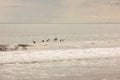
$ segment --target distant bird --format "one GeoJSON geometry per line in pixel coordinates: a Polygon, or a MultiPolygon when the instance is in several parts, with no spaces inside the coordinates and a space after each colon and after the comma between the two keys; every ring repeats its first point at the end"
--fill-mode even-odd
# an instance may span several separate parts
{"type": "Polygon", "coordinates": [[[60,39],[60,42],[63,42],[64,40],[65,39],[60,39]]]}
{"type": "Polygon", "coordinates": [[[44,42],[44,40],[41,41],[44,42]]]}
{"type": "Polygon", "coordinates": [[[37,42],[33,40],[34,41],[32,41],[34,45],[35,43],[37,42]]]}
{"type": "Polygon", "coordinates": [[[50,39],[47,39],[47,41],[48,43],[50,39]]]}
{"type": "Polygon", "coordinates": [[[59,38],[54,38],[55,43],[58,39],[59,38]]]}

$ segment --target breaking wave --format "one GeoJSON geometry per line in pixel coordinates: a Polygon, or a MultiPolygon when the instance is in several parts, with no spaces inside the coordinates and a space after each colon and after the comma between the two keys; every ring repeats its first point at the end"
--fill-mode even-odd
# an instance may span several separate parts
{"type": "Polygon", "coordinates": [[[87,60],[102,59],[109,59],[114,57],[117,58],[115,57],[120,57],[120,48],[90,48],[88,49],[77,49],[61,50],[54,50],[38,51],[16,51],[4,52],[0,52],[0,62],[1,66],[3,64],[14,64],[18,63],[23,64],[41,63],[48,62],[54,62],[65,61],[80,60],[78,61],[83,60],[87,60]]]}

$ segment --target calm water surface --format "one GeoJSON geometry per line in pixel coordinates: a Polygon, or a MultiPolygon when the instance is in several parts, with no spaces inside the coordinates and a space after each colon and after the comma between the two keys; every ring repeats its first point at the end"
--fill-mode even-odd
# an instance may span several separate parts
{"type": "Polygon", "coordinates": [[[0,43],[31,43],[32,40],[35,40],[39,42],[40,41],[43,39],[49,39],[47,38],[53,39],[54,37],[63,38],[67,40],[65,41],[76,41],[85,40],[83,41],[88,40],[101,40],[112,39],[116,40],[120,39],[120,24],[0,24],[0,43]]]}

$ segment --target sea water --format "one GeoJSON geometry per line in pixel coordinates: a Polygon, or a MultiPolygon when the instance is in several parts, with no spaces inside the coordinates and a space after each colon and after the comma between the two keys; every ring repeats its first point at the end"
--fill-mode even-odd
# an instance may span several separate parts
{"type": "Polygon", "coordinates": [[[61,50],[51,50],[35,51],[12,51],[4,52],[0,52],[0,63],[1,65],[6,64],[14,64],[19,63],[17,64],[32,63],[30,64],[35,63],[42,63],[46,62],[44,63],[55,62],[70,61],[79,60],[77,61],[82,60],[89,60],[100,59],[104,59],[115,58],[120,56],[120,48],[90,48],[88,49],[77,49],[61,50]]]}
{"type": "MultiPolygon", "coordinates": [[[[0,80],[120,80],[120,67],[119,69],[120,61],[120,49],[119,47],[103,48],[90,47],[88,48],[71,49],[43,50],[37,50],[17,51],[11,51],[3,52],[5,51],[0,52],[0,80]]],[[[33,40],[37,41],[38,44],[42,41],[40,40],[51,38],[51,42],[56,36],[60,39],[65,39],[65,41],[70,43],[72,40],[72,43],[79,41],[92,41],[96,40],[101,41],[107,41],[111,40],[115,41],[119,41],[120,37],[120,25],[118,24],[0,24],[0,43],[3,44],[29,43],[33,40]]]]}
{"type": "Polygon", "coordinates": [[[91,48],[87,49],[78,49],[60,50],[52,50],[34,51],[18,51],[0,52],[0,80],[41,80],[81,80],[118,80],[120,79],[119,74],[120,76],[120,67],[119,69],[120,61],[120,48],[91,48]]]}
{"type": "Polygon", "coordinates": [[[4,44],[15,43],[31,43],[33,39],[39,43],[42,41],[40,40],[45,40],[50,39],[50,41],[54,41],[53,40],[56,36],[59,39],[65,39],[65,41],[81,41],[104,40],[119,40],[120,38],[120,24],[0,24],[0,43],[6,43],[4,44]]]}

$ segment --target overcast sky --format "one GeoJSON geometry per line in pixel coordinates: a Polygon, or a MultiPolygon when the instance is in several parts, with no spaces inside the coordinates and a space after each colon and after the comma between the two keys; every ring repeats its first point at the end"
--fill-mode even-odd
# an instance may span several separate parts
{"type": "Polygon", "coordinates": [[[120,0],[0,0],[0,23],[101,23],[106,22],[111,23],[115,22],[120,22],[120,0]]]}

